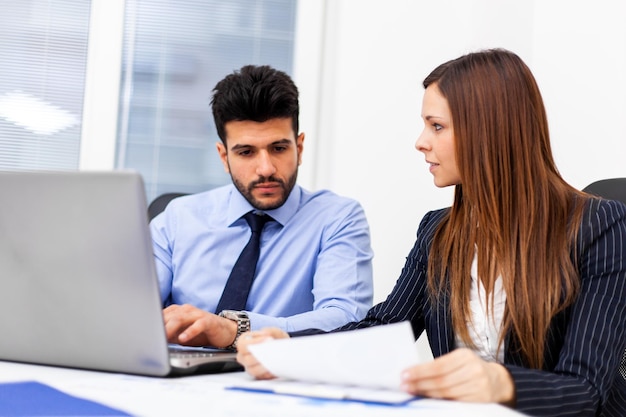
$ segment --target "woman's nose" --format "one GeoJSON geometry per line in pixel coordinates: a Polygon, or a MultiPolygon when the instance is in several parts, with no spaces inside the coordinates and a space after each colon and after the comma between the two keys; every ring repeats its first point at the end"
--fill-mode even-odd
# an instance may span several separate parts
{"type": "Polygon", "coordinates": [[[415,149],[421,152],[425,152],[426,151],[428,146],[424,131],[422,131],[422,132],[418,137],[415,143],[415,149]]]}

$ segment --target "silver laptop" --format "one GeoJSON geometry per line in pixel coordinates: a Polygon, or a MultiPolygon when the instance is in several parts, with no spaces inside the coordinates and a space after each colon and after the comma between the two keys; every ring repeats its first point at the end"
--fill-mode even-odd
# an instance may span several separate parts
{"type": "Polygon", "coordinates": [[[166,339],[149,229],[143,181],[138,173],[117,171],[102,172],[0,172],[0,289],[2,296],[0,303],[0,360],[13,361],[155,376],[240,370],[233,352],[207,348],[189,349],[172,353],[166,339]]]}

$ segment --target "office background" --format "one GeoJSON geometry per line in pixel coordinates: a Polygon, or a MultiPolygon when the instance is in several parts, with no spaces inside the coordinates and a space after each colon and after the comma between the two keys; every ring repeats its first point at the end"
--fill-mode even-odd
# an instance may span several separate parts
{"type": "MultiPolygon", "coordinates": [[[[421,130],[421,80],[439,63],[477,49],[502,46],[518,53],[535,73],[546,103],[556,161],[565,179],[580,189],[596,179],[626,176],[626,31],[626,4],[620,0],[524,0],[263,0],[255,1],[79,0],[22,1],[0,0],[5,21],[0,26],[1,45],[0,82],[0,164],[3,169],[29,169],[14,157],[15,137],[30,147],[30,157],[39,150],[55,154],[63,163],[41,162],[46,157],[36,156],[38,169],[112,169],[130,167],[141,170],[146,178],[148,199],[163,191],[188,191],[229,181],[214,155],[215,135],[208,105],[211,88],[220,77],[246,63],[270,63],[292,74],[301,91],[301,130],[306,133],[304,160],[300,173],[300,184],[311,189],[328,188],[361,201],[369,217],[374,250],[375,298],[378,302],[390,291],[412,245],[420,218],[429,210],[450,205],[453,190],[435,188],[422,155],[412,147],[421,130]],[[69,50],[78,64],[69,63],[61,78],[47,79],[44,87],[28,92],[28,85],[13,88],[26,75],[9,71],[20,63],[9,59],[19,51],[54,46],[47,37],[31,44],[13,33],[11,13],[32,23],[38,21],[72,34],[72,41],[56,45],[66,58],[69,50]],[[211,38],[212,44],[245,54],[204,62],[196,55],[186,55],[186,46],[206,41],[200,12],[209,11],[206,26],[219,27],[222,38],[211,38]],[[191,23],[167,28],[133,25],[150,13],[143,7],[149,3],[173,8],[181,19],[189,18],[191,23]],[[53,123],[30,126],[14,113],[17,101],[29,109],[51,103],[58,111],[53,123]],[[166,45],[176,51],[176,59],[163,59],[164,34],[177,41],[166,45]],[[152,66],[140,66],[132,53],[152,55],[152,66]],[[54,102],[53,89],[74,95],[74,100],[54,102]],[[181,105],[172,111],[180,116],[175,122],[167,123],[168,104],[181,105]],[[130,48],[154,40],[153,49],[130,48]],[[137,121],[150,117],[149,132],[137,121]],[[186,108],[195,99],[204,110],[186,108]],[[180,90],[162,81],[167,78],[178,82],[180,90]],[[140,81],[157,85],[142,91],[140,81]],[[45,101],[27,101],[41,92],[45,101]],[[16,9],[20,4],[28,6],[24,15],[16,9]],[[174,132],[177,139],[165,137],[165,131],[174,132]],[[191,128],[195,123],[206,136],[191,128]],[[174,74],[159,77],[169,68],[174,74]],[[199,180],[186,172],[199,173],[199,180]],[[123,112],[125,106],[137,111],[123,112]]],[[[45,79],[47,67],[37,67],[45,79]]],[[[52,54],[47,62],[51,67],[56,62],[52,54]]]]}

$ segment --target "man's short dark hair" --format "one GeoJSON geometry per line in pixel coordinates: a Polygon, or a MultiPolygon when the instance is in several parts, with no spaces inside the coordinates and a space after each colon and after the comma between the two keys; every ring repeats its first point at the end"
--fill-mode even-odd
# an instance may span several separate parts
{"type": "Polygon", "coordinates": [[[298,120],[299,114],[298,91],[292,79],[285,73],[268,66],[261,66],[247,65],[227,76],[216,84],[211,103],[216,129],[221,141],[226,145],[225,123],[232,121],[247,121],[264,122],[268,120],[279,118],[291,118],[294,135],[298,134],[298,120]]]}

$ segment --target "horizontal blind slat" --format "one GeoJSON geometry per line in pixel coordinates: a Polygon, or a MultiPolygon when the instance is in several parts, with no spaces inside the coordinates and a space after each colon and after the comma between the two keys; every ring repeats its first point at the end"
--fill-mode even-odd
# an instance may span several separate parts
{"type": "Polygon", "coordinates": [[[16,2],[6,2],[0,15],[0,120],[0,169],[74,169],[78,167],[80,140],[80,120],[82,109],[87,52],[90,11],[90,0],[32,0],[16,2]]]}

